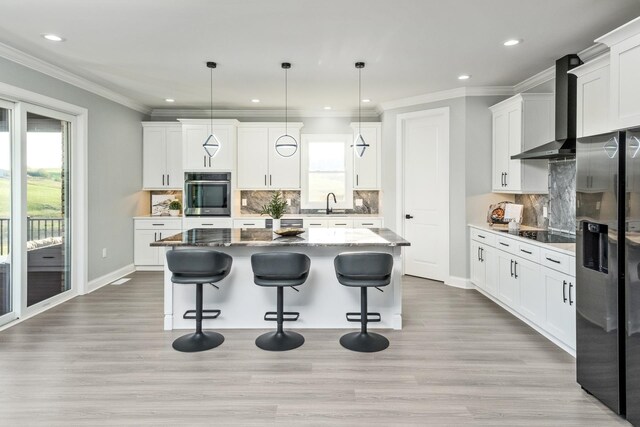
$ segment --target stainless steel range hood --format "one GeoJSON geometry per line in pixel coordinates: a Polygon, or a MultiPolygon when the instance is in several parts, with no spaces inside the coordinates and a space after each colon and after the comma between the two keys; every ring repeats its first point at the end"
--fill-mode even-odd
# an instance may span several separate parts
{"type": "Polygon", "coordinates": [[[582,64],[582,62],[578,56],[574,54],[570,54],[556,61],[555,94],[555,140],[513,156],[510,157],[513,159],[546,159],[563,158],[575,156],[576,140],[576,105],[577,77],[572,74],[568,74],[568,71],[582,64]]]}

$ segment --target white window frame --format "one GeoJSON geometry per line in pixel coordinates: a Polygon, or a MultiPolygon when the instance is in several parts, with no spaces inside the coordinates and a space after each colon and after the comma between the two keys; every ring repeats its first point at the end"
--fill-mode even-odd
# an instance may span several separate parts
{"type": "Polygon", "coordinates": [[[308,188],[309,182],[309,144],[313,142],[323,142],[332,143],[339,142],[344,144],[345,154],[345,171],[346,175],[345,186],[345,201],[336,203],[331,200],[331,207],[339,209],[353,209],[353,149],[351,146],[353,143],[353,134],[303,134],[301,137],[301,159],[302,163],[301,168],[301,209],[326,209],[326,202],[312,202],[308,200],[309,194],[308,188]]]}

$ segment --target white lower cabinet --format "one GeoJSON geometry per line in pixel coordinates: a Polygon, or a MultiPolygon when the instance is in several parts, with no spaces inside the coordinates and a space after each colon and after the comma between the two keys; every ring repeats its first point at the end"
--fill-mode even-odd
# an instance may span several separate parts
{"type": "Polygon", "coordinates": [[[575,305],[576,296],[575,279],[575,257],[540,243],[530,243],[520,238],[510,238],[503,233],[472,228],[470,250],[470,281],[486,295],[507,307],[518,317],[570,352],[575,352],[575,305]]]}
{"type": "Polygon", "coordinates": [[[303,218],[303,228],[310,228],[326,227],[335,228],[383,228],[383,220],[379,218],[360,218],[356,219],[346,218],[329,218],[321,217],[317,218],[311,217],[303,218]]]}
{"type": "Polygon", "coordinates": [[[137,269],[152,269],[160,267],[164,264],[164,256],[165,252],[164,248],[158,247],[151,247],[150,244],[154,242],[162,239],[182,232],[182,222],[180,217],[175,219],[145,219],[135,220],[134,233],[134,263],[137,269]]]}
{"type": "Polygon", "coordinates": [[[228,217],[220,218],[222,217],[185,217],[183,221],[183,228],[185,231],[190,229],[199,228],[233,228],[233,220],[228,217]]]}
{"type": "Polygon", "coordinates": [[[575,333],[576,323],[575,300],[576,296],[575,291],[575,278],[566,274],[547,268],[543,268],[542,274],[544,286],[546,290],[546,327],[549,332],[559,339],[568,344],[571,348],[575,348],[575,333]]]}
{"type": "Polygon", "coordinates": [[[243,220],[234,220],[233,223],[233,228],[266,228],[266,220],[264,219],[245,219],[243,220]]]}

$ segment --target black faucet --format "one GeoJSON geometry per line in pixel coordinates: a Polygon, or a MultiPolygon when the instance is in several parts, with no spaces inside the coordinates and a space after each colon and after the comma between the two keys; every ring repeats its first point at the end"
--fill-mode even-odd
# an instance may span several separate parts
{"type": "Polygon", "coordinates": [[[326,214],[329,215],[332,211],[329,206],[329,196],[333,196],[334,203],[337,203],[336,197],[334,193],[331,192],[327,194],[326,203],[326,214]]]}

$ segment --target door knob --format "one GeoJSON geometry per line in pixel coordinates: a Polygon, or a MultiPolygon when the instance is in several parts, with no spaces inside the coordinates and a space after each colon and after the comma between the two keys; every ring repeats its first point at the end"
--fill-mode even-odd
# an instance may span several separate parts
{"type": "Polygon", "coordinates": [[[413,219],[414,217],[412,215],[406,214],[405,217],[405,219],[413,219]]]}

